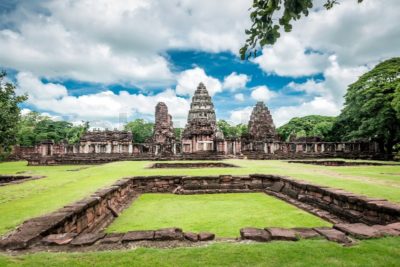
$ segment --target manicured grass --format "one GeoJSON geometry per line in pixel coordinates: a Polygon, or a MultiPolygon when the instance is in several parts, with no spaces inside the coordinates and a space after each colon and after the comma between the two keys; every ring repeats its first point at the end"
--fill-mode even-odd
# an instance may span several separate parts
{"type": "Polygon", "coordinates": [[[280,242],[249,244],[234,244],[220,243],[204,247],[165,249],[141,248],[124,251],[115,251],[84,253],[37,253],[13,257],[0,254],[0,266],[119,266],[188,266],[192,267],[199,266],[297,266],[335,266],[392,267],[399,266],[400,252],[400,238],[381,238],[383,239],[361,241],[358,245],[351,247],[344,247],[338,244],[322,240],[305,240],[297,242],[280,242]]]}
{"type": "MultiPolygon", "coordinates": [[[[110,184],[122,177],[140,175],[217,175],[221,174],[244,175],[254,173],[276,174],[285,175],[323,185],[344,189],[348,191],[373,197],[385,198],[400,203],[400,166],[368,166],[330,167],[300,164],[292,164],[282,161],[263,161],[229,160],[225,162],[238,165],[243,168],[181,169],[146,169],[151,162],[119,162],[95,166],[77,171],[68,171],[82,167],[80,166],[27,167],[25,162],[0,163],[0,174],[12,174],[23,172],[35,175],[44,175],[48,177],[19,184],[0,187],[0,235],[13,229],[26,219],[53,211],[67,204],[85,197],[100,188],[110,184]]],[[[309,240],[297,242],[276,242],[265,244],[215,244],[210,246],[194,248],[160,249],[139,248],[134,250],[85,253],[36,253],[15,257],[0,254],[0,266],[223,266],[367,266],[399,266],[400,252],[400,238],[384,238],[364,241],[353,247],[343,247],[337,244],[323,240],[309,240]]]]}
{"type": "Polygon", "coordinates": [[[225,162],[241,166],[241,168],[180,169],[149,169],[145,167],[155,162],[140,161],[136,162],[117,162],[108,164],[93,166],[76,171],[69,171],[78,169],[83,166],[27,166],[25,161],[0,163],[0,174],[12,174],[23,172],[34,175],[44,175],[48,177],[19,184],[0,187],[0,235],[10,231],[27,219],[53,211],[65,205],[81,199],[101,188],[111,184],[122,177],[140,175],[218,175],[223,174],[244,175],[254,173],[276,174],[287,175],[297,179],[307,180],[314,183],[344,189],[348,191],[373,197],[386,198],[392,201],[400,202],[400,166],[367,166],[331,167],[300,164],[291,164],[284,161],[227,160],[225,162]]]}
{"type": "Polygon", "coordinates": [[[191,231],[195,232],[208,231],[214,233],[219,237],[235,237],[239,236],[239,229],[245,227],[315,227],[330,226],[330,223],[299,209],[280,200],[262,193],[239,193],[235,194],[188,195],[158,194],[143,194],[128,208],[107,228],[107,232],[125,232],[133,230],[143,230],[156,229],[168,227],[177,227],[181,228],[185,231],[191,231]]]}

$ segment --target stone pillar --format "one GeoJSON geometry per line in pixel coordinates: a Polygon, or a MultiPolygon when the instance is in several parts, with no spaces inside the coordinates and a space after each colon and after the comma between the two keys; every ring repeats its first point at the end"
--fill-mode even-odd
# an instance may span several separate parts
{"type": "Polygon", "coordinates": [[[128,153],[131,154],[133,153],[133,147],[132,143],[130,143],[128,149],[128,153]]]}

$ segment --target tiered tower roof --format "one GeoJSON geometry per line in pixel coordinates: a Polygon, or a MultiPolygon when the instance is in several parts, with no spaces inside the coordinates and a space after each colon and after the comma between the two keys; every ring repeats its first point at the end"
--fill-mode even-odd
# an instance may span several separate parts
{"type": "Polygon", "coordinates": [[[183,132],[183,137],[189,137],[193,135],[215,135],[217,130],[216,121],[216,117],[212,100],[204,84],[200,83],[197,88],[192,98],[192,101],[190,111],[189,111],[187,124],[183,132]]]}
{"type": "Polygon", "coordinates": [[[273,122],[272,117],[269,110],[262,101],[257,103],[252,112],[248,125],[248,129],[249,135],[251,139],[260,141],[268,139],[276,139],[277,135],[274,123],[273,122]]]}

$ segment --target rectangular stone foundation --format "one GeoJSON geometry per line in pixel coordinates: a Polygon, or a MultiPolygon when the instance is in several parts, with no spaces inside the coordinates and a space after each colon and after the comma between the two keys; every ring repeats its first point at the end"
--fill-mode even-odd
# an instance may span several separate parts
{"type": "Polygon", "coordinates": [[[265,192],[283,199],[294,205],[310,211],[314,208],[322,211],[315,214],[321,217],[328,216],[336,216],[345,222],[358,223],[364,223],[370,225],[378,224],[383,225],[400,221],[400,205],[388,202],[387,200],[377,199],[357,195],[338,189],[314,185],[304,181],[294,180],[288,177],[274,175],[255,174],[247,176],[238,176],[224,175],[212,177],[208,176],[201,177],[173,176],[132,177],[119,180],[111,186],[98,191],[89,197],[46,215],[25,221],[15,232],[0,242],[0,248],[13,249],[19,249],[28,247],[49,234],[71,233],[76,234],[97,232],[103,229],[126,207],[140,194],[153,192],[164,193],[187,194],[230,193],[241,192],[265,192]]]}

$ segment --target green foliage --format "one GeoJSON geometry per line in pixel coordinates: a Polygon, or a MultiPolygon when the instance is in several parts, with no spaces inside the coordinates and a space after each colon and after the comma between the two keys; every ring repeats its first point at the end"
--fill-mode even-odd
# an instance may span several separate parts
{"type": "Polygon", "coordinates": [[[324,140],[329,140],[334,122],[336,117],[323,116],[317,115],[310,115],[303,117],[296,117],[292,119],[287,123],[277,129],[278,134],[280,135],[282,139],[288,141],[291,136],[294,136],[295,138],[302,137],[307,137],[316,136],[320,137],[324,140]]]}
{"type": "Polygon", "coordinates": [[[136,143],[143,143],[147,141],[148,139],[152,137],[153,131],[154,123],[146,122],[145,120],[141,119],[137,119],[128,123],[124,126],[124,129],[132,132],[134,141],[136,143]]]}
{"type": "Polygon", "coordinates": [[[238,138],[242,136],[248,132],[248,130],[247,125],[241,124],[239,124],[235,126],[230,125],[229,123],[224,120],[219,120],[217,123],[218,128],[223,132],[225,138],[238,138]]]}
{"type": "MultiPolygon", "coordinates": [[[[283,27],[286,33],[292,30],[292,20],[298,20],[303,16],[308,16],[309,10],[313,7],[313,3],[316,0],[253,0],[253,4],[251,8],[250,18],[253,24],[249,30],[248,28],[245,32],[248,37],[244,46],[239,51],[242,59],[245,59],[257,55],[257,51],[265,46],[274,44],[280,36],[281,27],[283,27]],[[283,13],[279,11],[283,9],[283,13]]],[[[337,0],[325,0],[324,8],[329,9],[331,8],[340,1],[337,0]]],[[[357,0],[360,4],[363,0],[357,0]]]]}
{"type": "Polygon", "coordinates": [[[180,140],[182,133],[183,129],[181,128],[174,128],[174,136],[176,140],[180,140]]]}
{"type": "Polygon", "coordinates": [[[379,142],[382,148],[390,155],[395,144],[400,142],[400,111],[399,107],[400,67],[400,58],[392,58],[377,65],[374,69],[363,75],[354,83],[349,86],[345,99],[345,104],[343,110],[334,126],[339,136],[345,140],[364,139],[371,139],[379,142]]]}
{"type": "Polygon", "coordinates": [[[22,117],[19,126],[19,130],[17,136],[18,144],[22,146],[32,146],[37,144],[45,140],[52,140],[57,143],[66,140],[69,144],[73,144],[78,142],[82,134],[86,132],[89,128],[88,122],[86,122],[81,125],[75,126],[71,123],[64,121],[52,121],[49,117],[41,115],[36,112],[30,112],[22,117]]]}
{"type": "Polygon", "coordinates": [[[18,123],[20,119],[20,109],[17,105],[27,100],[27,96],[17,96],[15,92],[16,88],[12,83],[5,80],[6,76],[6,72],[1,72],[0,75],[0,158],[2,158],[4,154],[9,152],[12,145],[16,144],[16,134],[18,130],[18,123]]]}

